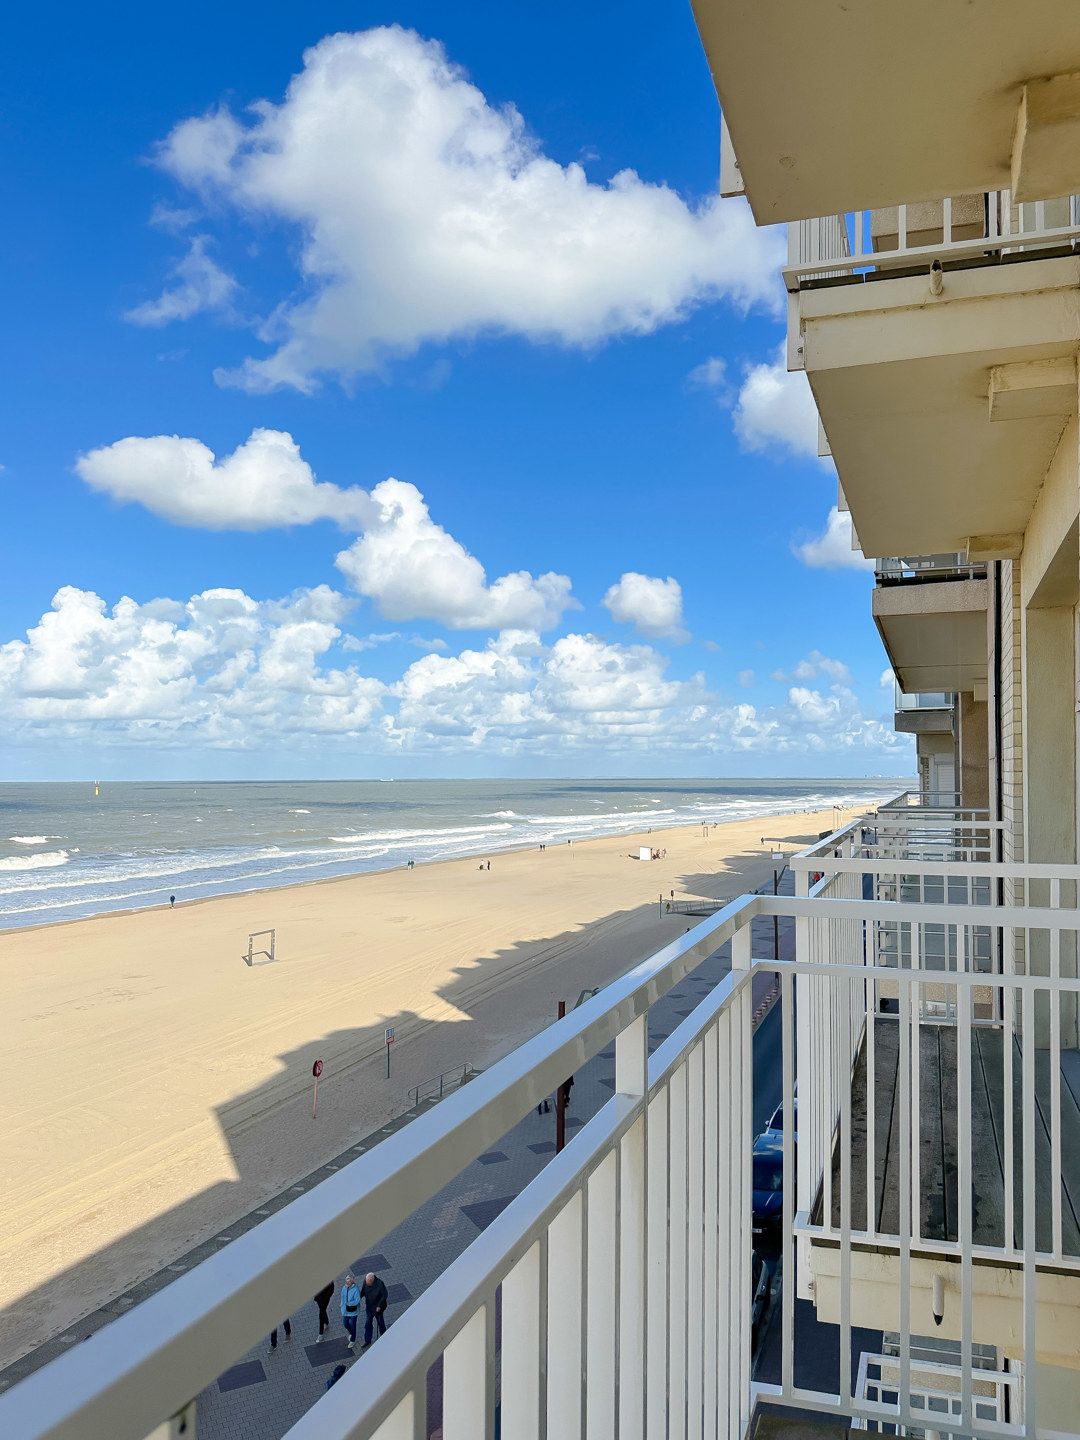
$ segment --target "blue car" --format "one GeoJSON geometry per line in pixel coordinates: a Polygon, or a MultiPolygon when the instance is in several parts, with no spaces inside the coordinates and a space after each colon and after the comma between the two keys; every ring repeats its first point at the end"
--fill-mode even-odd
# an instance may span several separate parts
{"type": "Polygon", "coordinates": [[[776,1132],[766,1131],[755,1140],[752,1155],[752,1207],[753,1229],[755,1235],[773,1231],[779,1227],[782,1219],[783,1189],[783,1162],[782,1135],[776,1132]]]}

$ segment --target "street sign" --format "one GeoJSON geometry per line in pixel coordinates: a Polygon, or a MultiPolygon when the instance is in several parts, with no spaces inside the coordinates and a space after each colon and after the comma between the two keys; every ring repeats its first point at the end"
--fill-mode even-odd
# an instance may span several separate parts
{"type": "Polygon", "coordinates": [[[323,1072],[323,1059],[318,1059],[313,1063],[312,1072],[313,1076],[317,1079],[323,1072]]]}
{"type": "Polygon", "coordinates": [[[385,1043],[388,1045],[394,1043],[395,1035],[393,1027],[385,1027],[385,1043]]]}
{"type": "Polygon", "coordinates": [[[317,1102],[319,1078],[323,1072],[324,1064],[323,1060],[320,1058],[315,1060],[312,1067],[312,1073],[315,1082],[314,1086],[313,1107],[313,1121],[317,1116],[317,1102]]]}

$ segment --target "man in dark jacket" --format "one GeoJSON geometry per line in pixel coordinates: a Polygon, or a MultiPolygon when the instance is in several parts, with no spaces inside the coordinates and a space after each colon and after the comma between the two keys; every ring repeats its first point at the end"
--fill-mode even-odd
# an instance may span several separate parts
{"type": "Polygon", "coordinates": [[[388,1292],[384,1283],[374,1272],[369,1272],[365,1277],[361,1292],[366,1308],[364,1343],[365,1350],[371,1345],[373,1336],[373,1326],[377,1324],[379,1336],[385,1333],[386,1325],[384,1317],[388,1302],[388,1292]]]}

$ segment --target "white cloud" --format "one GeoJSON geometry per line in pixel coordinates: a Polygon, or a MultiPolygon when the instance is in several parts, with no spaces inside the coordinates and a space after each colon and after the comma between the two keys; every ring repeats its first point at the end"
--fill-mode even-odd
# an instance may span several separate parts
{"type": "Polygon", "coordinates": [[[440,638],[428,638],[416,634],[408,635],[401,632],[382,632],[360,637],[349,634],[342,637],[341,643],[342,649],[351,652],[360,653],[393,643],[401,643],[420,650],[444,652],[449,648],[446,641],[440,638]]]}
{"type": "Polygon", "coordinates": [[[843,662],[827,656],[815,648],[804,658],[800,660],[789,674],[781,669],[774,671],[771,678],[782,683],[787,683],[794,680],[804,682],[820,677],[825,677],[837,683],[846,684],[850,683],[852,677],[848,666],[843,662]]]}
{"type": "Polygon", "coordinates": [[[852,550],[851,516],[834,505],[830,510],[824,531],[818,536],[793,547],[795,554],[810,568],[871,570],[874,562],[867,559],[857,550],[852,550]]]}
{"type": "Polygon", "coordinates": [[[385,686],[351,668],[325,668],[320,659],[340,635],[339,624],[350,602],[324,585],[277,601],[258,602],[236,589],[209,589],[184,602],[160,598],[141,604],[125,596],[110,609],[98,595],[72,587],[61,588],[50,609],[23,639],[0,645],[0,707],[11,730],[50,735],[91,731],[103,740],[117,737],[163,745],[189,743],[229,747],[280,742],[291,734],[365,734],[380,712],[385,686]]]}
{"type": "Polygon", "coordinates": [[[247,441],[221,460],[200,440],[175,436],[129,437],[78,457],[76,471],[86,483],[122,502],[136,502],[173,523],[213,529],[258,530],[330,519],[347,528],[359,528],[375,513],[368,493],[357,487],[343,488],[317,481],[292,436],[285,432],[256,428],[247,441]]]}
{"type": "Polygon", "coordinates": [[[788,372],[782,345],[775,360],[747,366],[733,411],[734,428],[741,447],[750,452],[774,452],[799,458],[817,457],[818,423],[817,409],[804,372],[788,372]]]}
{"type": "Polygon", "coordinates": [[[487,757],[592,755],[709,756],[738,753],[908,757],[909,742],[863,712],[851,687],[835,682],[825,690],[793,685],[783,703],[762,708],[724,703],[708,691],[701,674],[673,680],[665,657],[648,645],[618,645],[589,634],[569,634],[547,645],[534,630],[506,630],[479,647],[417,658],[392,685],[327,661],[351,602],[328,587],[322,586],[263,603],[236,589],[210,589],[183,601],[161,598],[142,603],[125,597],[111,607],[95,593],[66,586],[25,638],[0,645],[0,721],[11,744],[54,744],[70,737],[84,753],[111,745],[182,749],[187,755],[221,748],[276,752],[308,740],[364,753],[461,754],[480,751],[487,757]]]}
{"type": "Polygon", "coordinates": [[[710,391],[721,405],[728,406],[732,400],[732,394],[728,381],[728,370],[727,363],[722,357],[709,357],[689,372],[687,382],[693,388],[710,391]]]}
{"type": "Polygon", "coordinates": [[[483,565],[458,541],[432,519],[422,494],[413,485],[391,478],[380,482],[370,494],[372,512],[361,537],[337,556],[336,563],[356,591],[373,600],[382,614],[393,621],[432,618],[452,629],[482,628],[495,629],[520,628],[543,630],[555,625],[572,602],[570,578],[550,572],[537,577],[525,571],[511,572],[488,584],[483,565]]]}
{"type": "Polygon", "coordinates": [[[634,626],[641,634],[651,638],[668,638],[681,643],[688,638],[683,622],[681,585],[673,578],[662,579],[627,571],[605,594],[602,602],[616,622],[634,626]]]}
{"type": "Polygon", "coordinates": [[[739,684],[745,688],[750,688],[755,684],[756,676],[754,669],[744,669],[739,672],[737,678],[739,684]]]}
{"type": "Polygon", "coordinates": [[[281,103],[259,102],[243,123],[224,108],[179,123],[159,148],[158,162],[184,186],[247,217],[271,216],[300,234],[299,265],[306,294],[281,300],[260,335],[272,351],[218,377],[258,393],[286,385],[309,392],[326,372],[342,377],[377,367],[386,356],[412,354],[421,344],[483,334],[515,334],[537,341],[588,347],[620,334],[643,334],[681,318],[696,304],[723,297],[737,305],[777,307],[782,238],[778,230],[757,231],[742,200],[688,203],[666,185],[645,182],[631,169],[592,183],[579,163],[563,165],[545,154],[512,105],[493,106],[435,42],[392,26],[327,37],[308,50],[281,103]]]}
{"type": "MultiPolygon", "coordinates": [[[[205,234],[192,238],[187,254],[173,267],[172,274],[178,283],[167,287],[157,299],[145,302],[126,312],[124,318],[137,325],[152,327],[163,326],[173,321],[189,319],[199,313],[213,311],[229,313],[238,283],[211,258],[207,251],[209,240],[205,234]]],[[[157,207],[152,218],[159,224],[163,223],[161,207],[157,207]]],[[[175,210],[168,213],[174,216],[183,216],[186,212],[175,210]]]]}

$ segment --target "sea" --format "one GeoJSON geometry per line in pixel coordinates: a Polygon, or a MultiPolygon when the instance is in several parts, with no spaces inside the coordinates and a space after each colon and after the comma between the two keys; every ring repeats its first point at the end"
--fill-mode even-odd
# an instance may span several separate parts
{"type": "Polygon", "coordinates": [[[203,783],[15,783],[0,785],[0,929],[34,925],[176,902],[448,859],[663,827],[740,820],[763,815],[877,803],[906,787],[905,779],[665,780],[405,780],[203,783]]]}

